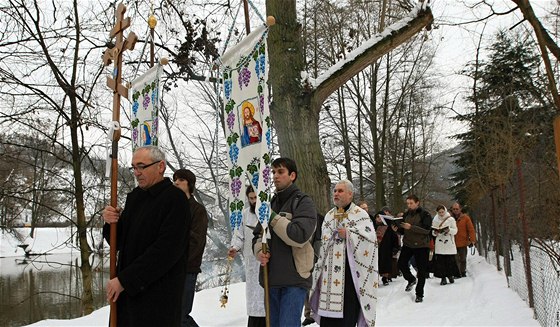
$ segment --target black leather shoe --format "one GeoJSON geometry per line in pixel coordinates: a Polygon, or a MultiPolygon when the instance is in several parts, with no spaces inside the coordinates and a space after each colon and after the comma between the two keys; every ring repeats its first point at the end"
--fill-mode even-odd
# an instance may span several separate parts
{"type": "Polygon", "coordinates": [[[461,277],[467,277],[466,272],[463,272],[461,275],[461,277]]]}
{"type": "Polygon", "coordinates": [[[424,302],[423,301],[423,297],[421,296],[416,296],[415,302],[418,303],[424,302]]]}
{"type": "Polygon", "coordinates": [[[414,286],[415,284],[416,286],[416,280],[415,278],[412,282],[408,282],[407,287],[406,285],[405,291],[407,292],[411,291],[414,286]]]}
{"type": "Polygon", "coordinates": [[[303,326],[305,326],[315,323],[315,320],[312,318],[305,318],[305,319],[302,323],[303,326]]]}
{"type": "Polygon", "coordinates": [[[454,280],[453,276],[449,276],[451,277],[448,277],[450,285],[451,284],[455,283],[454,282],[454,280]]]}
{"type": "Polygon", "coordinates": [[[389,282],[386,277],[382,277],[382,282],[384,286],[390,285],[389,284],[389,282]]]}
{"type": "Polygon", "coordinates": [[[447,282],[445,277],[441,279],[440,285],[447,285],[447,282]]]}

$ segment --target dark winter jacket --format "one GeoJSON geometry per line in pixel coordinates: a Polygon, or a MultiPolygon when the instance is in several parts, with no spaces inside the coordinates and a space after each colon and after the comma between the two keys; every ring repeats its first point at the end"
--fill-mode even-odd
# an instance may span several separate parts
{"type": "MultiPolygon", "coordinates": [[[[391,225],[387,226],[382,224],[378,224],[374,218],[373,220],[375,229],[377,234],[379,243],[378,248],[378,269],[380,274],[392,273],[393,269],[392,264],[393,255],[400,250],[400,246],[399,237],[395,231],[391,227],[391,225]]],[[[380,212],[375,215],[384,214],[384,212],[380,212]]]]}
{"type": "MultiPolygon", "coordinates": [[[[184,193],[167,178],[146,190],[137,187],[129,194],[117,225],[118,260],[117,265],[117,276],[124,289],[117,301],[117,314],[118,326],[180,326],[181,303],[186,273],[188,238],[191,219],[190,212],[184,193]]],[[[110,226],[106,223],[103,230],[104,237],[108,242],[110,226]]]]}
{"type": "Polygon", "coordinates": [[[412,248],[429,248],[429,242],[431,233],[432,217],[429,212],[421,207],[419,207],[415,210],[409,210],[403,215],[404,222],[412,225],[410,230],[405,230],[400,227],[399,232],[404,235],[403,240],[403,245],[412,248]]]}
{"type": "Polygon", "coordinates": [[[192,219],[190,232],[188,261],[187,268],[187,273],[200,273],[201,271],[200,267],[205,248],[208,224],[208,217],[207,212],[204,206],[196,201],[192,195],[188,201],[192,219]]]}
{"type": "MultiPolygon", "coordinates": [[[[270,287],[299,287],[310,289],[312,281],[311,271],[313,267],[314,253],[311,241],[315,233],[317,213],[312,199],[299,190],[296,185],[292,185],[274,196],[271,201],[271,209],[278,214],[269,223],[271,238],[268,242],[269,250],[271,255],[268,265],[268,279],[270,287]],[[292,217],[282,217],[282,213],[289,213],[292,217]]],[[[259,224],[254,231],[253,246],[255,255],[261,250],[260,240],[263,227],[259,224]]],[[[261,266],[260,282],[263,286],[261,266]]]]}

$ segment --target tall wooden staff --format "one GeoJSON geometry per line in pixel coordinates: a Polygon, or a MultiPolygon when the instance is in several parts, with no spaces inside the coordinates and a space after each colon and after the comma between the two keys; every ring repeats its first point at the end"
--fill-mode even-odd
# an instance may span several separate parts
{"type": "MultiPolygon", "coordinates": [[[[265,306],[265,326],[270,327],[270,297],[268,277],[268,263],[263,266],[263,282],[264,286],[265,306]]],[[[261,243],[261,249],[263,254],[269,253],[268,246],[266,238],[267,230],[268,232],[268,227],[264,228],[263,225],[263,235],[261,243]]]]}
{"type": "MultiPolygon", "coordinates": [[[[128,38],[124,38],[123,31],[130,26],[131,18],[124,19],[124,14],[126,10],[126,6],[121,3],[118,6],[116,16],[117,21],[110,33],[111,38],[116,37],[116,42],[114,48],[107,48],[104,53],[103,60],[104,65],[107,66],[114,62],[114,68],[112,77],[107,77],[107,85],[113,92],[113,103],[112,128],[113,132],[112,139],[111,162],[111,193],[110,205],[115,208],[117,207],[117,188],[118,166],[118,142],[120,138],[120,102],[121,96],[128,98],[128,89],[121,84],[122,64],[122,52],[127,49],[133,50],[138,37],[132,31],[128,38]]],[[[116,260],[117,238],[117,224],[110,224],[110,279],[116,278],[116,260]]],[[[110,302],[110,326],[113,327],[117,326],[117,321],[116,302],[110,302]]]]}

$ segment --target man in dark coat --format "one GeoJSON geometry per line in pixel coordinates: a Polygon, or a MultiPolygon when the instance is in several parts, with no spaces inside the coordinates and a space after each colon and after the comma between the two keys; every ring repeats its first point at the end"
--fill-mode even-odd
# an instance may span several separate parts
{"type": "Polygon", "coordinates": [[[420,202],[417,196],[413,195],[409,195],[406,200],[408,209],[405,213],[403,217],[404,222],[401,223],[398,232],[404,234],[402,247],[398,262],[398,266],[402,273],[404,278],[408,281],[405,291],[410,292],[416,283],[416,297],[415,302],[423,302],[425,281],[428,267],[429,251],[429,242],[431,230],[432,219],[431,214],[420,206],[420,202]],[[412,257],[416,258],[415,259],[418,270],[416,279],[412,274],[410,270],[409,261],[412,257]]]}
{"type": "Polygon", "coordinates": [[[204,206],[195,200],[193,194],[195,190],[196,178],[193,172],[187,169],[180,169],[174,172],[173,178],[174,184],[184,192],[188,200],[192,218],[189,242],[189,250],[187,268],[187,274],[182,304],[183,308],[181,316],[182,316],[181,327],[198,327],[198,325],[190,314],[192,310],[196,288],[197,275],[202,271],[200,269],[205,247],[208,224],[208,217],[207,212],[204,206]]]}
{"type": "MultiPolygon", "coordinates": [[[[310,241],[315,233],[317,213],[313,202],[310,197],[299,190],[295,183],[297,176],[297,166],[291,158],[278,158],[272,162],[272,169],[273,181],[276,187],[275,194],[271,201],[272,214],[268,225],[271,237],[268,241],[269,252],[263,254],[261,242],[263,229],[260,224],[254,229],[253,248],[256,256],[263,266],[268,264],[268,282],[270,294],[270,323],[271,327],[299,326],[305,299],[311,286],[312,280],[311,271],[313,267],[314,251],[310,241]]],[[[260,280],[263,286],[262,274],[264,269],[261,269],[260,280]]]]}
{"type": "Polygon", "coordinates": [[[160,149],[154,146],[139,147],[134,153],[131,166],[139,186],[129,193],[123,210],[109,206],[105,208],[102,215],[105,222],[103,232],[105,239],[109,239],[110,224],[117,223],[117,248],[118,252],[117,276],[108,282],[106,288],[108,301],[117,303],[117,326],[179,326],[181,318],[181,302],[186,273],[188,246],[188,237],[191,220],[190,211],[184,193],[172,184],[169,178],[163,177],[166,166],[165,155],[160,149]]]}

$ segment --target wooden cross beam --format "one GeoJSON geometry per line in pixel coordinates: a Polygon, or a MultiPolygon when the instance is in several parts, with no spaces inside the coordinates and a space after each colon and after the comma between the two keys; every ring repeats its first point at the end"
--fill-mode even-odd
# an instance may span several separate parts
{"type": "MultiPolygon", "coordinates": [[[[116,17],[117,21],[110,33],[111,38],[116,37],[115,47],[106,49],[103,56],[103,62],[106,67],[114,62],[114,67],[112,77],[107,77],[107,85],[113,92],[113,113],[112,117],[113,125],[120,126],[120,100],[121,96],[128,98],[128,89],[121,84],[122,68],[122,51],[134,49],[138,37],[133,32],[129,33],[128,39],[123,36],[123,31],[130,26],[131,22],[130,18],[123,18],[127,8],[124,4],[120,3],[117,8],[116,17]]],[[[118,127],[113,134],[112,138],[111,161],[111,193],[110,205],[117,209],[117,188],[118,166],[118,142],[120,138],[120,130],[118,127]]],[[[116,269],[117,224],[110,224],[110,279],[117,278],[116,269]]],[[[110,327],[117,327],[117,317],[116,302],[110,302],[110,327]]]]}
{"type": "Polygon", "coordinates": [[[121,96],[128,98],[128,89],[120,83],[121,78],[122,56],[123,51],[128,50],[133,50],[138,39],[137,35],[133,32],[129,33],[128,38],[124,38],[123,34],[124,30],[130,26],[131,20],[129,17],[124,20],[124,14],[126,10],[126,6],[121,3],[117,9],[117,21],[110,33],[110,37],[112,38],[116,36],[116,43],[114,47],[106,49],[103,56],[103,62],[105,66],[109,65],[113,62],[115,62],[115,67],[113,73],[113,77],[107,77],[107,86],[121,96]]]}

